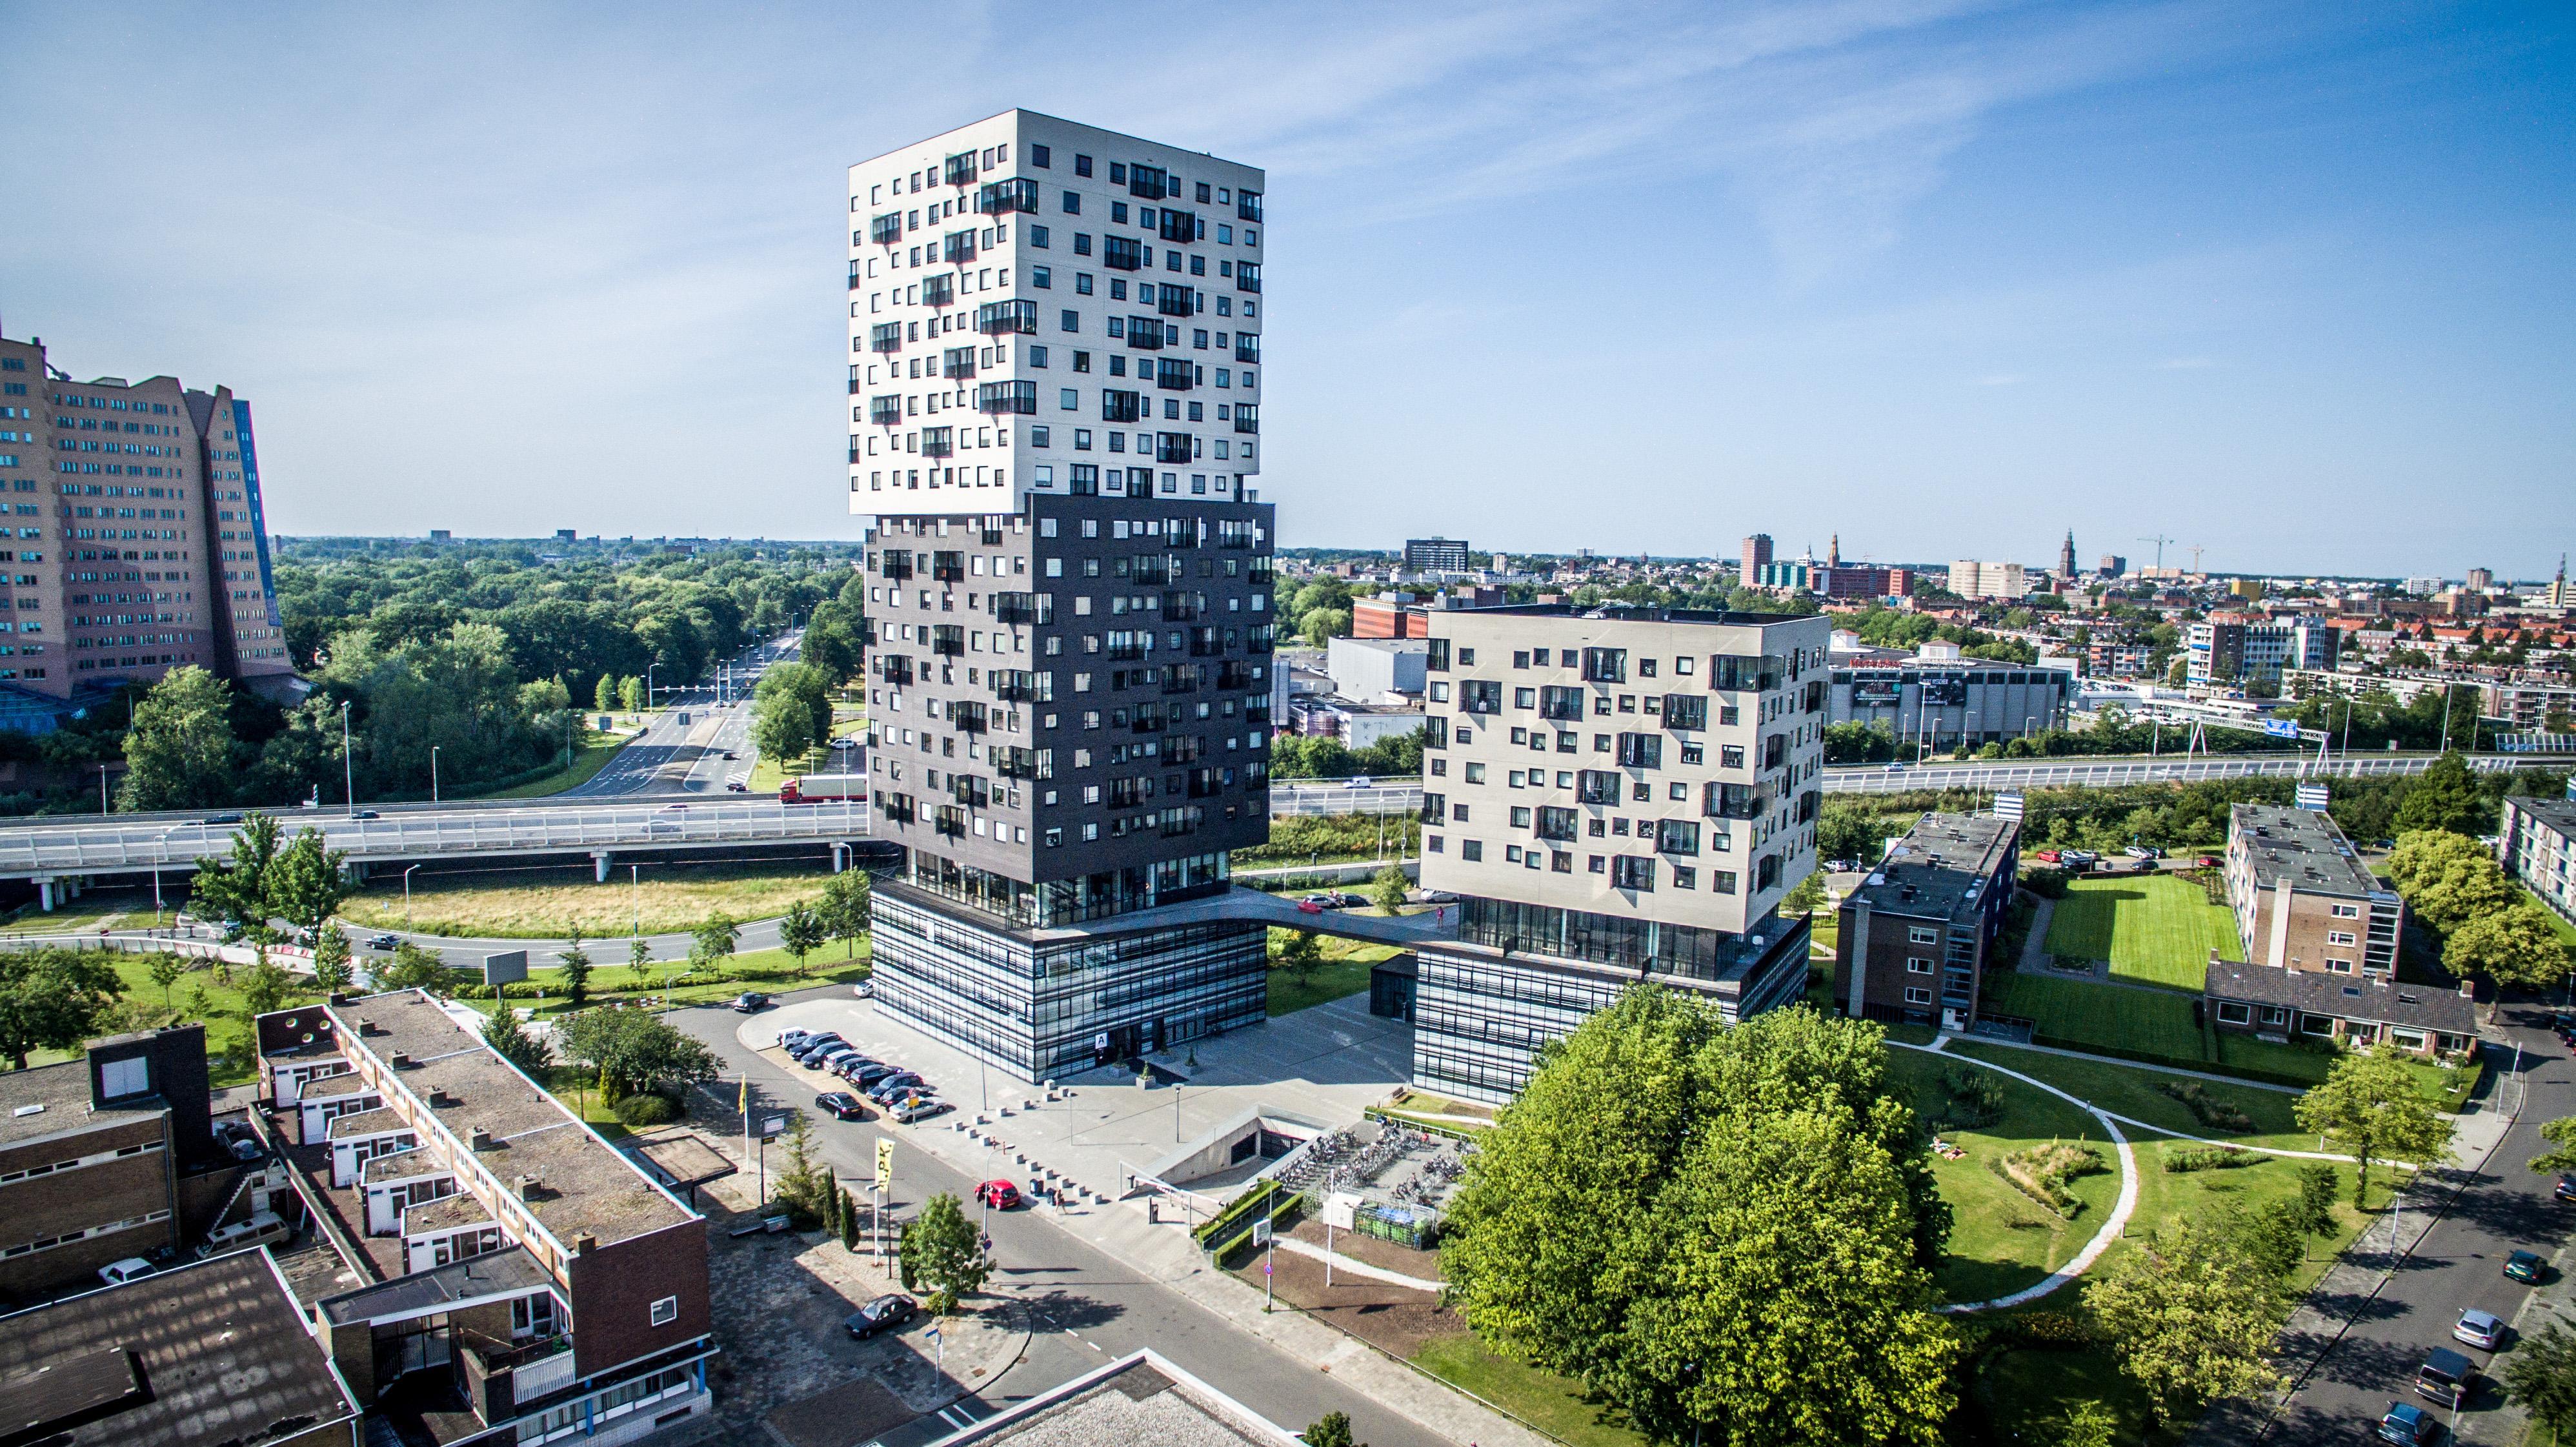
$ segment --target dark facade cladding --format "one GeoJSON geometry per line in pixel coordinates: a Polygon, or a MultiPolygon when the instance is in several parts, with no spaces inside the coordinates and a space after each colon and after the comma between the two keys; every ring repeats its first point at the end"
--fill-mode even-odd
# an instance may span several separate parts
{"type": "Polygon", "coordinates": [[[1847,1015],[1920,1022],[1951,1014],[1963,1025],[1982,1008],[1982,975],[2008,916],[2018,874],[2018,821],[1994,817],[1928,814],[1888,851],[1885,861],[1843,902],[1839,915],[1834,983],[1836,1008],[1847,1015]]]}

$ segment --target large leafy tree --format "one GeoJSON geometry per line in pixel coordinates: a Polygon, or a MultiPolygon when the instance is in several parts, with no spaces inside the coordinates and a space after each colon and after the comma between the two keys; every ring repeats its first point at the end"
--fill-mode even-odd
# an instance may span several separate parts
{"type": "Polygon", "coordinates": [[[830,936],[845,943],[845,958],[854,957],[856,941],[868,934],[871,918],[871,879],[863,869],[851,868],[833,876],[827,882],[819,910],[830,936]]]}
{"type": "Polygon", "coordinates": [[[343,871],[347,852],[327,849],[320,831],[308,828],[299,831],[293,840],[278,852],[263,876],[267,913],[286,919],[310,936],[316,935],[341,905],[347,893],[343,871]]]}
{"type": "Polygon", "coordinates": [[[2438,830],[2471,837],[2491,827],[2498,812],[2459,753],[2444,753],[2408,786],[2396,812],[2396,825],[2401,831],[2438,830]]]}
{"type": "Polygon", "coordinates": [[[838,683],[820,666],[804,664],[774,666],[765,671],[754,692],[752,734],[756,747],[767,757],[783,761],[794,760],[826,740],[832,724],[831,690],[838,683]]]}
{"type": "Polygon", "coordinates": [[[229,939],[250,932],[267,933],[270,914],[269,872],[280,852],[281,828],[275,816],[253,812],[235,830],[229,854],[219,858],[201,858],[191,890],[190,910],[197,918],[221,923],[229,939]]]}
{"type": "Polygon", "coordinates": [[[2471,837],[2443,830],[2424,829],[2402,835],[2388,858],[2388,873],[2421,923],[2446,935],[2479,916],[2504,910],[2516,901],[2516,892],[2491,853],[2471,837]]]}
{"type": "Polygon", "coordinates": [[[2156,1422],[2174,1421],[2195,1403],[2270,1389],[2280,1378],[2265,1359],[2275,1332],[2280,1279],[2227,1222],[2187,1213],[2156,1232],[2107,1276],[2088,1287],[2086,1299],[2106,1333],[2118,1344],[2122,1371],[2146,1390],[2156,1422]]]}
{"type": "Polygon", "coordinates": [[[728,913],[719,910],[702,921],[693,929],[689,957],[692,968],[710,967],[733,952],[740,937],[740,926],[728,913]]]}
{"type": "Polygon", "coordinates": [[[976,1229],[953,1194],[942,1192],[929,1197],[918,1217],[903,1224],[898,1244],[901,1280],[907,1290],[929,1292],[926,1304],[936,1316],[952,1313],[961,1298],[979,1291],[989,1271],[976,1229]]]}
{"type": "Polygon", "coordinates": [[[2348,1054],[2337,1061],[2325,1081],[2305,1092],[2293,1107],[2301,1130],[2325,1136],[2347,1148],[2358,1158],[2354,1206],[2366,1209],[2367,1185],[2374,1160],[2389,1159],[2422,1165],[2440,1157],[2448,1147],[2453,1126],[2427,1102],[2405,1060],[2387,1046],[2369,1052],[2348,1054]]]}
{"type": "Polygon", "coordinates": [[[2501,985],[2534,990],[2553,988],[2566,980],[2570,969],[2569,949],[2558,938],[2553,919],[2545,907],[2526,897],[2499,911],[2478,915],[2453,930],[2444,946],[2443,967],[2457,977],[2483,975],[2501,985]]]}
{"type": "Polygon", "coordinates": [[[37,1049],[72,1050],[98,1031],[104,1017],[124,991],[123,981],[101,955],[61,949],[0,953],[0,1050],[21,1070],[28,1068],[30,1052],[37,1049]]]}
{"type": "Polygon", "coordinates": [[[1912,1111],[1888,1092],[1880,1029],[1792,1008],[1729,1029],[1697,999],[1648,986],[1638,988],[1544,1051],[1532,1080],[1486,1140],[1458,1196],[1443,1262],[1467,1319],[1494,1346],[1585,1382],[1657,1440],[1688,1439],[1694,1426],[1734,1443],[1935,1442],[1947,1411],[1955,1339],[1931,1312],[1928,1270],[1948,1230],[1912,1111]]]}
{"type": "Polygon", "coordinates": [[[123,746],[128,768],[119,790],[119,807],[129,811],[203,808],[231,799],[238,785],[233,757],[235,740],[230,719],[232,700],[230,685],[203,668],[191,665],[173,669],[136,704],[123,746]]]}
{"type": "Polygon", "coordinates": [[[606,1094],[615,1099],[640,1090],[678,1091],[689,1084],[716,1078],[718,1064],[706,1045],[643,1010],[594,1008],[569,1014],[558,1021],[558,1039],[565,1058],[598,1071],[606,1094]]]}
{"type": "Polygon", "coordinates": [[[2550,1429],[2553,1441],[2576,1432],[2576,1333],[2553,1321],[2519,1343],[2504,1363],[2501,1374],[2510,1398],[2550,1429]]]}
{"type": "Polygon", "coordinates": [[[780,945],[794,959],[799,976],[805,972],[807,957],[822,946],[830,935],[821,914],[800,901],[790,908],[780,921],[780,945]]]}

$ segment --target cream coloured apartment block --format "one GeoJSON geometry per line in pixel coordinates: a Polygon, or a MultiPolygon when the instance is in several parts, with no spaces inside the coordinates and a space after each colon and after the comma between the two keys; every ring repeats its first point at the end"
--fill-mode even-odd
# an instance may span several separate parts
{"type": "Polygon", "coordinates": [[[1011,515],[1028,495],[1158,497],[1240,502],[1258,469],[1263,171],[1183,149],[1014,108],[849,168],[850,512],[1011,515]]]}

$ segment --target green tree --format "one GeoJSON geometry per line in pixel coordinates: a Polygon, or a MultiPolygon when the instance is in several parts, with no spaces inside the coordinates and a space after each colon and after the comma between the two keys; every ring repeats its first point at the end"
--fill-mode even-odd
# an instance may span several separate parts
{"type": "Polygon", "coordinates": [[[801,976],[806,972],[806,957],[824,944],[829,936],[825,921],[815,910],[800,902],[790,908],[780,921],[780,943],[795,962],[797,973],[801,976]]]}
{"type": "Polygon", "coordinates": [[[619,684],[619,700],[623,711],[632,714],[641,713],[651,705],[648,696],[646,679],[640,676],[627,676],[619,684]]]}
{"type": "Polygon", "coordinates": [[[1319,608],[1310,609],[1299,617],[1298,630],[1312,647],[1324,648],[1332,638],[1349,636],[1353,619],[1351,610],[1344,608],[1319,608]]]}
{"type": "Polygon", "coordinates": [[[901,1278],[906,1291],[927,1292],[925,1304],[934,1315],[944,1316],[954,1311],[959,1300],[980,1290],[988,1271],[976,1228],[963,1212],[957,1196],[943,1192],[929,1197],[918,1216],[902,1225],[898,1246],[901,1278]]]}
{"type": "Polygon", "coordinates": [[[1356,1443],[1347,1413],[1332,1411],[1316,1420],[1300,1435],[1299,1440],[1311,1447],[1368,1447],[1363,1443],[1356,1443]]]}
{"type": "Polygon", "coordinates": [[[228,854],[220,858],[200,858],[189,901],[190,912],[199,919],[220,924],[228,940],[256,931],[264,937],[268,931],[269,905],[268,872],[279,854],[281,829],[275,816],[254,811],[237,827],[228,854]]]}
{"type": "Polygon", "coordinates": [[[2551,1322],[2521,1341],[2506,1359],[2500,1373],[2510,1399],[2527,1410],[2534,1420],[2550,1428],[2553,1442],[2576,1431],[2576,1335],[2559,1322],[2551,1322]]]}
{"type": "Polygon", "coordinates": [[[440,955],[412,941],[404,940],[397,944],[391,961],[377,968],[375,974],[377,987],[388,990],[425,989],[443,991],[452,987],[455,977],[440,955]]]}
{"type": "Polygon", "coordinates": [[[653,958],[649,942],[640,935],[630,940],[629,955],[629,971],[649,989],[652,975],[660,968],[653,958]]]}
{"type": "Polygon", "coordinates": [[[2085,1297],[2106,1333],[2117,1343],[2122,1372],[2147,1392],[2154,1424],[2177,1420],[2197,1402],[2273,1389],[2281,1379],[2264,1358],[2274,1337],[2279,1280],[2219,1223],[2187,1213],[2156,1232],[2107,1276],[2092,1284],[2085,1297]]]}
{"type": "Polygon", "coordinates": [[[672,1027],[656,1015],[642,1010],[594,1008],[564,1015],[557,1022],[558,1041],[565,1059],[598,1072],[604,1090],[612,1099],[647,1090],[676,1096],[687,1085],[716,1078],[717,1063],[706,1045],[672,1027]]]}
{"type": "Polygon", "coordinates": [[[2492,825],[2497,813],[2459,752],[2444,753],[2408,786],[2395,816],[2400,831],[2437,830],[2473,837],[2492,825]]]}
{"type": "Polygon", "coordinates": [[[847,1252],[855,1252],[858,1248],[861,1221],[857,1202],[851,1190],[845,1187],[840,1190],[839,1227],[838,1235],[847,1252]]]}
{"type": "Polygon", "coordinates": [[[2501,986],[2541,991],[2556,987],[2567,979],[2570,967],[2568,951],[2557,936],[2553,916],[2539,903],[2524,897],[2503,910],[2474,917],[2453,930],[2444,946],[2443,967],[2456,977],[2483,975],[2501,986]]]}
{"type": "Polygon", "coordinates": [[[124,984],[104,956],[51,948],[0,954],[0,1049],[21,1071],[29,1067],[29,1052],[38,1049],[72,1050],[99,1031],[110,1010],[124,992],[124,984]]]}
{"type": "Polygon", "coordinates": [[[542,1080],[553,1062],[550,1046],[527,1029],[518,1010],[503,1001],[496,1001],[495,1012],[486,1020],[481,1034],[485,1044],[533,1079],[542,1080]]]}
{"type": "Polygon", "coordinates": [[[567,948],[557,954],[570,1008],[579,1010],[588,1000],[588,983],[593,966],[585,949],[580,931],[576,929],[567,942],[567,948]]]}
{"type": "Polygon", "coordinates": [[[2331,1164],[2311,1163],[2300,1168],[2298,1175],[2299,1194],[2296,1199],[2298,1220],[2304,1233],[2311,1236],[2330,1237],[2337,1231],[2333,1208],[2337,1190],[2336,1170],[2331,1164]]]}
{"type": "Polygon", "coordinates": [[[2561,1117],[2543,1123],[2540,1128],[2541,1136],[2554,1148],[2531,1160],[2530,1167],[2533,1171],[2544,1174],[2576,1173],[2576,1117],[2561,1117]]]}
{"type": "Polygon", "coordinates": [[[119,807],[133,812],[202,808],[232,799],[237,783],[233,757],[235,742],[230,719],[232,700],[230,685],[201,667],[189,665],[173,669],[135,705],[122,747],[128,768],[118,791],[119,807]]]}
{"type": "Polygon", "coordinates": [[[856,941],[868,934],[871,917],[871,880],[864,870],[851,868],[829,877],[819,910],[831,937],[845,942],[845,958],[854,958],[856,941]]]}
{"type": "Polygon", "coordinates": [[[1811,870],[1783,899],[1781,908],[1783,913],[1815,913],[1823,910],[1828,902],[1824,873],[1820,870],[1811,870]]]}
{"type": "Polygon", "coordinates": [[[702,921],[693,931],[689,958],[692,968],[710,968],[734,951],[740,935],[739,925],[728,913],[719,910],[702,921]]]}
{"type": "Polygon", "coordinates": [[[836,682],[818,667],[801,664],[768,667],[754,691],[751,736],[762,755],[788,765],[828,739],[832,721],[831,691],[836,682]]]}
{"type": "Polygon", "coordinates": [[[188,967],[181,957],[174,954],[163,953],[152,955],[147,974],[153,983],[164,991],[164,1009],[172,1009],[171,993],[174,985],[186,972],[188,967]]]}
{"type": "Polygon", "coordinates": [[[320,831],[309,828],[299,831],[293,840],[279,851],[262,877],[267,913],[289,920],[311,939],[341,906],[346,894],[344,869],[347,851],[327,850],[320,831]]]}
{"type": "Polygon", "coordinates": [[[772,1178],[772,1200],[786,1207],[801,1230],[826,1222],[834,1186],[830,1172],[819,1164],[814,1154],[809,1126],[803,1110],[790,1112],[785,1133],[783,1163],[772,1178]]]}
{"type": "Polygon", "coordinates": [[[1399,914],[1411,887],[1410,881],[1400,866],[1389,864],[1378,871],[1372,880],[1371,898],[1383,915],[1392,916],[1399,914]]]}
{"type": "Polygon", "coordinates": [[[2503,874],[2493,855],[2471,837],[2446,831],[2425,829],[2402,834],[2387,860],[2390,877],[2418,919],[2428,927],[2446,936],[2471,920],[2509,908],[2518,899],[2515,889],[2503,874]]]}
{"type": "Polygon", "coordinates": [[[1281,932],[1287,937],[1277,942],[1275,951],[1279,967],[1288,971],[1295,982],[1302,987],[1311,982],[1314,972],[1323,963],[1319,937],[1312,931],[1290,930],[1281,932]]]}
{"type": "Polygon", "coordinates": [[[2421,1165],[2440,1157],[2448,1146],[2453,1126],[2425,1100],[2403,1058],[2386,1046],[2369,1052],[2348,1054],[2336,1061],[2326,1080],[2303,1094],[2293,1108],[2302,1131],[2323,1135],[2349,1149],[2358,1159],[2354,1205],[2365,1210],[2367,1185],[2373,1161],[2384,1158],[2421,1165]]]}
{"type": "Polygon", "coordinates": [[[619,698],[616,678],[613,674],[602,672],[597,681],[594,694],[594,709],[600,713],[612,713],[616,711],[619,698]]]}
{"type": "Polygon", "coordinates": [[[314,945],[315,982],[318,988],[327,994],[346,990],[353,976],[353,950],[347,933],[336,924],[326,924],[316,933],[314,945]]]}
{"type": "Polygon", "coordinates": [[[260,947],[253,969],[245,976],[242,987],[245,1017],[255,1018],[284,1008],[294,991],[292,976],[269,957],[265,947],[260,947]]]}
{"type": "Polygon", "coordinates": [[[2117,1414],[2101,1402],[2086,1400],[2072,1403],[2062,1417],[2057,1428],[2056,1447],[2116,1447],[2120,1423],[2117,1414]]]}

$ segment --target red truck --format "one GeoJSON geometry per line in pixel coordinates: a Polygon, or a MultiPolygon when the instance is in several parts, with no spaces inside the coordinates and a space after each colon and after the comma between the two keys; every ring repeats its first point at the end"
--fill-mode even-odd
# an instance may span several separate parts
{"type": "Polygon", "coordinates": [[[777,796],[782,804],[864,802],[867,798],[867,782],[864,775],[848,774],[820,774],[788,779],[777,796]]]}

